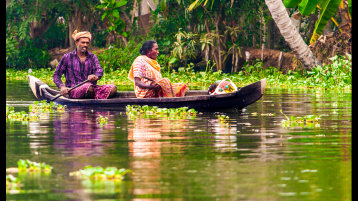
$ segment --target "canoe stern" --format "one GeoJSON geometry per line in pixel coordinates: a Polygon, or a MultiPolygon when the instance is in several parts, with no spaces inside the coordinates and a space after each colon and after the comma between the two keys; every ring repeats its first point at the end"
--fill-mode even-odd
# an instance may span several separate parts
{"type": "Polygon", "coordinates": [[[37,78],[33,76],[29,75],[28,76],[28,83],[35,97],[39,100],[43,100],[44,98],[42,90],[44,88],[48,88],[49,86],[37,78]]]}

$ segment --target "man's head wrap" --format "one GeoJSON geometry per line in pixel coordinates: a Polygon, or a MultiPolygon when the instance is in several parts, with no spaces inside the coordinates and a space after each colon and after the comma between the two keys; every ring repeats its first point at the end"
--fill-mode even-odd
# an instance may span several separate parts
{"type": "Polygon", "coordinates": [[[91,32],[85,31],[81,32],[77,32],[77,30],[75,30],[72,35],[72,38],[76,41],[80,38],[86,37],[84,38],[89,38],[90,42],[92,38],[92,37],[90,33],[91,32]]]}

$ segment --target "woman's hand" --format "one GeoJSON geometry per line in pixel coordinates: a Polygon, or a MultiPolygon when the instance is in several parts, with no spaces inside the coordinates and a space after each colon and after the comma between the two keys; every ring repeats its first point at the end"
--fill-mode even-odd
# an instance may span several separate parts
{"type": "Polygon", "coordinates": [[[156,84],[154,81],[150,82],[152,83],[148,85],[148,84],[143,83],[139,77],[136,77],[134,78],[135,82],[136,86],[137,86],[141,88],[148,89],[150,89],[158,91],[161,89],[160,85],[156,84]]]}
{"type": "Polygon", "coordinates": [[[159,91],[161,88],[161,86],[156,83],[153,82],[150,84],[151,88],[149,89],[152,89],[156,91],[159,91]],[[154,84],[153,85],[153,83],[154,83],[154,84]]]}

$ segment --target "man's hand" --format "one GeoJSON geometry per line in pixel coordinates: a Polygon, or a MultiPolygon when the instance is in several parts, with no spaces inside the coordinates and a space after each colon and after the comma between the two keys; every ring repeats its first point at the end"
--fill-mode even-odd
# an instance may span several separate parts
{"type": "Polygon", "coordinates": [[[61,96],[62,95],[66,95],[68,92],[68,88],[64,86],[63,85],[60,89],[61,96]]]}
{"type": "Polygon", "coordinates": [[[93,74],[92,74],[88,76],[88,80],[91,81],[91,82],[99,80],[98,79],[98,77],[93,74]]]}

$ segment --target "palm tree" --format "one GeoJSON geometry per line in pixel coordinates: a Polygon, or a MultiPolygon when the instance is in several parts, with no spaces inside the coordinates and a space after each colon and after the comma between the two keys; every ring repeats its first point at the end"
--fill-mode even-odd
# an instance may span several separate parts
{"type": "MultiPolygon", "coordinates": [[[[237,26],[235,27],[226,26],[225,34],[229,34],[231,39],[232,44],[230,48],[229,47],[228,52],[232,51],[232,64],[231,73],[234,72],[236,72],[237,69],[236,68],[238,63],[238,59],[240,55],[241,57],[241,50],[240,46],[239,46],[235,43],[236,39],[237,38],[240,31],[240,27],[237,26]]],[[[226,56],[228,56],[227,53],[226,56]]],[[[225,56],[225,58],[224,61],[226,58],[225,56]]]]}
{"type": "Polygon", "coordinates": [[[210,47],[214,46],[213,45],[213,36],[209,33],[205,33],[207,34],[202,34],[200,38],[200,43],[202,44],[201,49],[201,50],[205,52],[205,62],[208,63],[209,57],[210,47]]]}
{"type": "Polygon", "coordinates": [[[299,33],[296,29],[289,17],[286,8],[281,0],[264,0],[281,34],[292,50],[293,50],[297,57],[303,64],[305,68],[310,69],[316,65],[320,64],[319,60],[317,59],[304,41],[299,33]]]}

